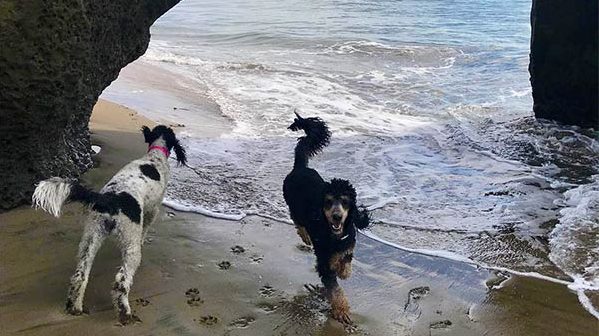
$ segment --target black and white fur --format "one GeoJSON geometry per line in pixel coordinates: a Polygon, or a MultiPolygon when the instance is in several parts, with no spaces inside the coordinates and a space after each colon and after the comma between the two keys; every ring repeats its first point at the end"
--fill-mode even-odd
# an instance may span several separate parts
{"type": "MultiPolygon", "coordinates": [[[[170,167],[165,153],[159,149],[151,149],[143,157],[129,163],[113,176],[107,184],[97,193],[81,185],[77,181],[54,177],[40,182],[36,188],[32,197],[32,203],[34,207],[43,209],[56,217],[60,216],[62,206],[67,202],[77,201],[89,206],[83,234],[79,247],[78,262],[76,270],[70,281],[66,305],[67,312],[78,316],[84,312],[83,301],[86,287],[94,258],[106,237],[112,235],[117,237],[122,257],[122,265],[118,270],[112,290],[113,303],[119,314],[119,321],[124,325],[141,320],[132,313],[128,298],[134,275],[141,261],[141,247],[149,227],[157,217],[170,174],[170,167]]],[[[142,130],[145,140],[150,146],[158,146],[175,151],[178,163],[186,164],[185,151],[176,138],[172,129],[160,124],[152,130],[144,126],[142,130]]]]}

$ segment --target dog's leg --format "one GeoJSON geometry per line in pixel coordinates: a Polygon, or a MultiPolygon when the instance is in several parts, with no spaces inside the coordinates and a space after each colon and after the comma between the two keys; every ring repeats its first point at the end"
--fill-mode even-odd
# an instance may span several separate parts
{"type": "Polygon", "coordinates": [[[98,220],[89,220],[87,225],[85,226],[83,235],[79,246],[78,263],[76,270],[70,281],[70,285],[67,296],[66,309],[69,314],[76,315],[80,315],[84,312],[83,303],[84,295],[93,261],[97,252],[101,246],[107,234],[102,230],[101,225],[98,220]]]}
{"type": "Polygon", "coordinates": [[[326,296],[331,305],[331,313],[332,317],[342,323],[351,324],[352,322],[349,315],[350,307],[347,298],[346,299],[343,289],[339,285],[337,281],[336,276],[332,270],[329,271],[331,272],[322,277],[322,281],[325,287],[326,296]]]}
{"type": "Polygon", "coordinates": [[[119,314],[119,321],[124,325],[141,321],[138,317],[132,314],[128,298],[129,292],[132,285],[134,275],[141,262],[141,228],[131,226],[139,224],[127,223],[131,230],[120,233],[120,237],[121,252],[123,263],[119,269],[115,277],[115,282],[112,291],[113,302],[119,314]]]}
{"type": "Polygon", "coordinates": [[[326,296],[331,305],[331,313],[332,317],[342,323],[351,324],[352,322],[349,315],[350,307],[347,299],[344,294],[343,289],[338,285],[336,272],[330,268],[330,260],[319,259],[317,254],[317,270],[320,276],[325,289],[326,296]]]}
{"type": "Polygon", "coordinates": [[[343,290],[340,286],[336,286],[329,291],[327,291],[327,297],[331,304],[331,313],[334,319],[347,324],[351,324],[352,322],[349,316],[350,308],[348,301],[345,295],[343,290]]]}
{"type": "Polygon", "coordinates": [[[343,279],[347,279],[351,275],[352,267],[351,263],[353,258],[353,247],[349,249],[341,252],[339,252],[334,254],[331,258],[329,264],[331,269],[336,273],[339,278],[343,279]]]}
{"type": "Polygon", "coordinates": [[[312,244],[311,239],[305,227],[298,225],[296,225],[297,232],[300,237],[304,243],[305,244],[309,246],[313,245],[312,244]]]}
{"type": "Polygon", "coordinates": [[[341,279],[348,279],[351,275],[352,269],[352,265],[350,260],[350,262],[344,261],[341,262],[340,262],[337,274],[341,279]]]}
{"type": "Polygon", "coordinates": [[[158,206],[157,206],[153,208],[148,212],[144,214],[143,229],[142,237],[141,240],[141,244],[144,245],[148,230],[153,224],[156,220],[159,214],[160,207],[158,206]]]}

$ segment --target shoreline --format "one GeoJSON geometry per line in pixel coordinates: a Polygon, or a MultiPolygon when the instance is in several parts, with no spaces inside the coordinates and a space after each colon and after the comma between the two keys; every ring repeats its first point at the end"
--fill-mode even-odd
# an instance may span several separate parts
{"type": "MultiPolygon", "coordinates": [[[[478,263],[465,257],[457,258],[450,257],[433,253],[429,254],[419,250],[403,247],[383,240],[379,237],[362,232],[360,232],[363,236],[393,248],[397,248],[404,252],[417,254],[426,257],[440,258],[452,262],[457,262],[471,267],[482,268],[488,273],[486,278],[493,278],[493,273],[507,273],[511,276],[498,286],[504,286],[514,279],[521,278],[527,278],[536,281],[541,281],[564,286],[567,291],[578,298],[579,305],[590,315],[594,315],[584,303],[580,296],[580,289],[571,287],[576,285],[576,281],[568,281],[557,279],[533,272],[521,272],[503,267],[496,267],[478,263]]],[[[243,221],[244,219],[254,217],[262,219],[269,219],[269,218],[255,214],[248,213],[241,217],[237,216],[216,215],[211,213],[198,212],[197,209],[190,209],[172,202],[168,205],[166,201],[162,205],[175,211],[181,211],[195,215],[221,220],[234,221],[243,221]]],[[[222,128],[218,134],[213,136],[219,136],[227,131],[222,128]]],[[[270,220],[281,223],[286,223],[278,219],[270,218],[270,220]]],[[[583,297],[590,301],[589,297],[583,294],[583,297]]],[[[597,326],[599,331],[599,319],[597,319],[597,326]]],[[[140,67],[146,67],[150,64],[144,64],[140,67]]],[[[162,69],[166,74],[168,70],[162,69]]],[[[210,127],[203,127],[207,129],[210,127]]]]}
{"type": "Polygon", "coordinates": [[[233,127],[232,121],[222,113],[218,104],[212,101],[202,93],[194,89],[198,84],[165,68],[155,65],[150,62],[139,59],[121,70],[118,80],[112,83],[101,95],[101,100],[110,101],[136,111],[143,116],[156,122],[175,127],[186,134],[197,138],[216,137],[232,131],[233,127]]]}
{"type": "MultiPolygon", "coordinates": [[[[5,280],[0,285],[0,334],[53,335],[85,333],[115,335],[123,333],[169,335],[225,334],[230,335],[341,335],[345,334],[390,335],[595,335],[599,324],[579,303],[576,295],[564,286],[537,279],[514,276],[506,278],[501,274],[463,263],[394,249],[363,235],[359,236],[355,254],[354,273],[349,280],[341,282],[352,307],[352,316],[357,328],[347,329],[328,317],[328,306],[322,298],[306,290],[305,284],[319,284],[312,253],[299,248],[301,242],[292,226],[251,214],[238,221],[223,220],[163,207],[158,221],[150,230],[150,241],[144,246],[141,266],[136,275],[130,298],[134,309],[143,322],[129,327],[115,326],[116,316],[111,304],[109,290],[120,259],[112,241],[101,249],[93,267],[85,302],[92,313],[74,318],[63,313],[63,306],[69,277],[74,270],[77,247],[81,234],[82,207],[77,204],[68,204],[60,220],[24,206],[0,215],[0,244],[5,252],[0,262],[0,270],[5,280]],[[196,301],[185,294],[196,287],[200,298],[196,301]],[[230,262],[230,268],[222,269],[218,266],[224,261],[230,262]],[[244,252],[234,253],[232,248],[242,246],[244,252]]],[[[110,121],[97,114],[92,120],[92,143],[103,148],[94,159],[96,166],[82,177],[84,183],[98,189],[123,165],[147,151],[138,126],[149,121],[117,104],[103,102],[109,117],[120,117],[110,121]]]]}
{"type": "MultiPolygon", "coordinates": [[[[453,262],[457,262],[477,268],[483,268],[490,274],[494,272],[506,273],[513,277],[517,277],[530,278],[535,280],[544,281],[564,286],[575,295],[577,296],[579,303],[589,314],[597,318],[597,325],[599,331],[599,316],[591,302],[591,299],[583,292],[586,290],[595,290],[582,287],[571,277],[571,281],[555,278],[534,272],[522,272],[503,267],[492,266],[480,263],[463,256],[458,255],[454,256],[453,253],[444,251],[423,251],[419,249],[413,249],[395,244],[387,241],[379,237],[367,230],[366,232],[360,231],[360,234],[379,243],[407,252],[429,257],[440,258],[453,262]]],[[[270,219],[282,223],[289,224],[292,222],[287,222],[274,218],[270,218],[257,214],[247,213],[241,216],[215,214],[193,206],[186,206],[165,199],[163,206],[175,211],[180,211],[210,218],[234,221],[240,221],[245,218],[254,216],[265,219],[270,219]]],[[[150,123],[156,123],[134,110],[123,105],[102,99],[98,103],[110,104],[114,104],[118,107],[123,107],[129,111],[134,120],[138,117],[150,123]]],[[[146,68],[147,67],[155,67],[158,72],[158,67],[145,62],[138,64],[133,63],[134,67],[146,68]]],[[[165,78],[169,76],[178,76],[161,67],[160,70],[165,78]]],[[[219,129],[219,133],[207,135],[209,137],[219,136],[231,130],[219,129]]],[[[139,69],[130,69],[130,73],[139,72],[139,69]]],[[[106,119],[107,115],[100,115],[101,119],[106,119]]],[[[510,278],[507,278],[502,285],[509,282],[510,278]]],[[[208,130],[209,126],[202,129],[208,130]]],[[[167,122],[167,124],[174,126],[173,124],[167,122]]]]}

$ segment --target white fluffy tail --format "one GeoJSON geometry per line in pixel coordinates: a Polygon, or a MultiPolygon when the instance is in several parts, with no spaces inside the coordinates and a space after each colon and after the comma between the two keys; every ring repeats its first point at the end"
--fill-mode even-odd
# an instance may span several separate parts
{"type": "Polygon", "coordinates": [[[62,207],[71,194],[72,182],[63,178],[53,177],[52,178],[42,181],[38,184],[32,196],[32,205],[35,209],[40,208],[53,215],[56,217],[60,216],[62,207]]]}

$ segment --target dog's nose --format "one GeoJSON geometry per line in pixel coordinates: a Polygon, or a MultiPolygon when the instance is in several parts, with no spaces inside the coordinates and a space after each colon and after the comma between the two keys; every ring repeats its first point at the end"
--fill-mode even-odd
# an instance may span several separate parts
{"type": "Polygon", "coordinates": [[[342,217],[340,214],[333,214],[332,217],[334,220],[339,221],[343,218],[342,217]]]}

